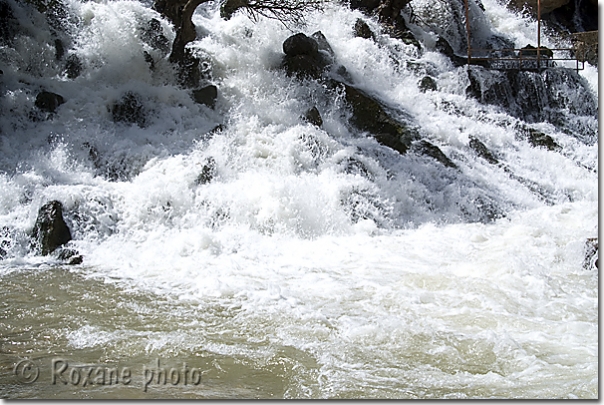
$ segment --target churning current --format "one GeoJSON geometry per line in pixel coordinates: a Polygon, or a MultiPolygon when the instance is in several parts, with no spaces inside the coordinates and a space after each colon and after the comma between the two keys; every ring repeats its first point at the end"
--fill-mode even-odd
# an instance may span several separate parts
{"type": "MultiPolygon", "coordinates": [[[[4,398],[598,398],[598,271],[593,254],[598,234],[598,70],[589,63],[579,73],[563,61],[540,72],[499,70],[461,64],[443,49],[443,38],[456,54],[465,56],[464,2],[413,0],[402,12],[411,36],[396,38],[375,18],[334,0],[321,12],[307,12],[304,25],[290,26],[262,17],[255,21],[239,10],[229,19],[221,18],[218,2],[204,3],[193,14],[197,37],[187,48],[199,63],[194,85],[187,84],[168,56],[175,33],[173,26],[146,1],[61,1],[61,13],[40,13],[33,2],[0,0],[4,12],[0,53],[0,340],[0,392],[4,398]],[[284,67],[283,41],[299,32],[322,39],[320,54],[328,60],[319,78],[293,74],[284,67]],[[42,247],[41,217],[60,210],[71,239],[57,247],[42,247]],[[364,22],[372,35],[358,36],[358,19],[364,22]]],[[[536,43],[537,23],[493,0],[470,1],[474,46],[519,48],[536,43]]],[[[544,29],[541,44],[551,49],[569,47],[569,42],[544,29]]]]}

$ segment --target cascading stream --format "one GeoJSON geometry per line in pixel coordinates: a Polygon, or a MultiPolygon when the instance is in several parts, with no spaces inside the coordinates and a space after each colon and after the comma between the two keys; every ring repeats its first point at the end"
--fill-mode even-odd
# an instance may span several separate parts
{"type": "MultiPolygon", "coordinates": [[[[299,32],[324,34],[335,58],[328,80],[298,79],[282,70],[283,42],[294,33],[275,20],[250,21],[242,12],[225,21],[214,1],[200,6],[193,17],[198,36],[189,48],[200,61],[200,89],[213,84],[219,91],[213,108],[196,101],[167,59],[174,30],[146,1],[65,2],[57,22],[24,2],[1,0],[12,10],[0,27],[0,284],[3,292],[2,343],[5,364],[0,391],[9,398],[137,397],[145,398],[596,398],[598,393],[598,270],[585,259],[586,241],[598,236],[598,69],[588,64],[580,73],[559,66],[543,74],[498,72],[475,66],[459,66],[439,49],[443,37],[458,54],[465,44],[460,2],[414,0],[403,12],[417,44],[392,37],[378,20],[334,2],[322,13],[309,13],[299,32]],[[132,385],[94,386],[34,384],[14,386],[11,366],[26,357],[46,365],[57,355],[84,364],[122,364],[135,370],[132,385]],[[389,118],[417,131],[406,154],[400,153],[357,125],[348,85],[380,106],[389,118]],[[30,238],[41,206],[59,200],[73,239],[65,246],[83,257],[82,264],[68,265],[57,252],[43,257],[30,238]],[[205,370],[199,386],[152,385],[143,393],[141,371],[158,360],[168,365],[187,364],[205,370]],[[362,18],[374,38],[355,37],[354,26],[362,18]],[[304,116],[315,107],[322,123],[315,125],[304,116]],[[61,97],[37,100],[43,90],[61,97]]],[[[534,24],[494,0],[483,0],[473,34],[481,44],[510,43],[520,47],[535,40],[534,24]]],[[[555,49],[557,39],[547,36],[542,44],[555,49]]]]}

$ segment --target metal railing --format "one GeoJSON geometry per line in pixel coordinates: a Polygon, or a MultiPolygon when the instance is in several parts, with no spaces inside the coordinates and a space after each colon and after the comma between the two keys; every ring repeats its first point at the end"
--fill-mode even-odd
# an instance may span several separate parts
{"type": "Polygon", "coordinates": [[[490,68],[499,69],[539,70],[556,66],[555,61],[574,61],[576,71],[583,70],[585,67],[587,45],[583,47],[577,46],[583,43],[579,40],[574,40],[572,48],[562,48],[550,49],[541,46],[541,0],[537,0],[537,47],[517,49],[473,49],[471,46],[471,30],[468,0],[465,0],[466,23],[467,37],[467,65],[488,63],[490,68]],[[563,57],[559,56],[562,51],[574,57],[563,57]],[[486,53],[486,55],[474,56],[475,53],[486,53]],[[558,52],[558,57],[554,57],[553,51],[558,52]],[[495,53],[499,54],[494,56],[495,53]]]}
{"type": "Polygon", "coordinates": [[[577,71],[584,70],[586,58],[578,56],[578,52],[576,48],[536,48],[528,49],[524,48],[496,49],[477,49],[475,48],[470,50],[475,54],[487,54],[482,56],[472,56],[472,52],[468,54],[468,64],[482,64],[479,62],[489,62],[489,68],[494,69],[538,70],[559,66],[555,62],[573,62],[577,71]],[[559,54],[566,53],[573,56],[564,56],[559,54]],[[554,56],[546,56],[551,52],[554,56]]]}

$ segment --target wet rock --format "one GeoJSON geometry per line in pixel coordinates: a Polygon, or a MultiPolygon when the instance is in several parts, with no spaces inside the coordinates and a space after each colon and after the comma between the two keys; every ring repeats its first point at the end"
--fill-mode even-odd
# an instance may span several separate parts
{"type": "Polygon", "coordinates": [[[442,37],[440,37],[435,44],[436,50],[448,57],[452,62],[454,66],[458,67],[467,64],[467,57],[463,57],[456,54],[454,50],[447,40],[442,37]]]}
{"type": "Polygon", "coordinates": [[[283,61],[281,67],[284,69],[288,76],[295,76],[299,79],[311,78],[312,79],[319,79],[322,77],[325,67],[316,57],[305,55],[298,55],[296,56],[286,56],[283,61]]]}
{"type": "Polygon", "coordinates": [[[437,90],[437,86],[436,82],[433,78],[429,76],[425,76],[420,82],[419,84],[419,88],[422,92],[431,91],[435,91],[437,90]]]}
{"type": "Polygon", "coordinates": [[[81,62],[79,57],[75,54],[71,54],[66,58],[65,69],[66,74],[69,79],[74,79],[80,76],[81,72],[82,72],[83,68],[82,62],[81,62]]]}
{"type": "Polygon", "coordinates": [[[586,240],[585,247],[585,255],[583,264],[583,268],[587,270],[591,269],[595,270],[599,269],[598,256],[599,238],[590,238],[586,240]]]}
{"type": "Polygon", "coordinates": [[[114,122],[121,122],[131,124],[136,124],[141,127],[144,127],[146,120],[146,112],[144,106],[140,100],[140,96],[132,92],[127,92],[120,100],[111,106],[111,112],[114,122]]]}
{"type": "Polygon", "coordinates": [[[170,51],[170,42],[164,34],[163,29],[161,23],[158,19],[153,18],[146,23],[142,28],[141,39],[150,46],[154,49],[166,54],[170,51]]]}
{"type": "MultiPolygon", "coordinates": [[[[521,48],[519,52],[519,56],[527,58],[537,58],[538,54],[537,52],[537,48],[529,44],[528,43],[525,47],[521,48]]],[[[548,47],[541,46],[539,53],[541,57],[553,58],[553,53],[548,47]]]]}
{"type": "Polygon", "coordinates": [[[248,2],[247,0],[227,0],[220,6],[220,14],[221,18],[228,20],[232,17],[235,12],[241,8],[246,6],[248,2]]]}
{"type": "Polygon", "coordinates": [[[9,251],[12,245],[12,240],[10,227],[4,226],[0,229],[0,260],[4,259],[8,255],[8,251],[9,251]]]}
{"type": "Polygon", "coordinates": [[[156,70],[155,69],[155,62],[152,56],[146,51],[143,52],[145,61],[149,66],[149,69],[152,71],[156,70]]]}
{"type": "Polygon", "coordinates": [[[350,156],[342,160],[339,164],[343,169],[345,173],[353,175],[359,175],[366,178],[371,179],[374,177],[372,173],[366,166],[363,162],[356,157],[350,156]]]}
{"type": "Polygon", "coordinates": [[[304,119],[308,122],[318,127],[320,127],[323,125],[323,121],[319,111],[316,106],[306,112],[304,119]]]}
{"type": "Polygon", "coordinates": [[[193,90],[192,95],[195,102],[205,105],[214,109],[218,95],[218,90],[216,86],[212,85],[207,86],[200,89],[193,90]]]}
{"type": "Polygon", "coordinates": [[[178,71],[178,82],[185,88],[195,88],[199,87],[200,82],[203,76],[203,74],[200,66],[201,60],[194,56],[190,50],[185,49],[182,55],[177,58],[179,59],[172,60],[178,71]]]}
{"type": "Polygon", "coordinates": [[[15,16],[12,9],[10,5],[7,1],[3,0],[0,3],[0,43],[7,45],[11,45],[19,28],[19,22],[15,16]]]}
{"type": "Polygon", "coordinates": [[[298,33],[286,39],[283,44],[283,51],[286,55],[291,57],[301,55],[316,56],[319,50],[318,43],[315,39],[309,37],[302,33],[298,33]]]}
{"type": "Polygon", "coordinates": [[[196,185],[201,185],[209,183],[213,180],[216,174],[216,163],[214,157],[209,157],[204,164],[200,173],[196,180],[196,185]]]}
{"type": "Polygon", "coordinates": [[[35,106],[42,111],[49,113],[55,113],[58,107],[65,102],[64,98],[58,94],[46,91],[41,91],[36,97],[35,106]]]}
{"type": "Polygon", "coordinates": [[[527,8],[532,16],[537,17],[538,7],[538,1],[540,1],[541,15],[547,14],[569,3],[572,0],[508,0],[508,6],[514,10],[521,11],[527,8]]]}
{"type": "Polygon", "coordinates": [[[318,50],[323,52],[329,57],[333,59],[332,62],[335,61],[335,53],[332,48],[327,39],[321,31],[317,31],[311,35],[311,38],[315,40],[316,41],[318,46],[318,50]]]}
{"type": "Polygon", "coordinates": [[[54,42],[55,50],[55,59],[58,61],[62,60],[65,54],[65,49],[63,43],[60,39],[56,38],[54,42]]]}
{"type": "Polygon", "coordinates": [[[421,140],[413,144],[412,147],[413,152],[417,154],[430,157],[436,160],[442,164],[447,167],[453,168],[457,168],[457,166],[442,152],[440,148],[425,140],[421,140]]]}
{"type": "Polygon", "coordinates": [[[39,210],[38,215],[33,232],[33,238],[40,250],[42,255],[47,255],[51,253],[61,246],[69,242],[72,238],[71,233],[63,217],[63,207],[61,202],[54,200],[42,206],[39,210]]]}
{"type": "Polygon", "coordinates": [[[281,64],[281,68],[285,70],[288,76],[294,76],[300,79],[326,79],[326,72],[335,64],[336,60],[335,53],[327,40],[321,31],[317,31],[309,37],[302,33],[290,37],[283,43],[283,50],[286,54],[281,64]]]}
{"type": "Polygon", "coordinates": [[[564,126],[564,119],[577,115],[597,116],[597,101],[584,78],[572,69],[546,69],[540,72],[512,70],[500,71],[485,69],[481,67],[472,66],[467,69],[470,84],[466,90],[466,95],[477,99],[482,103],[500,106],[506,110],[509,114],[530,123],[535,122],[548,121],[557,126],[564,126]]]}
{"type": "Polygon", "coordinates": [[[382,145],[387,146],[403,155],[406,153],[413,140],[419,137],[417,131],[409,126],[395,120],[387,113],[379,102],[362,91],[351,86],[344,84],[346,95],[346,101],[351,105],[353,113],[351,120],[353,125],[362,130],[370,132],[375,139],[382,145]]]}
{"type": "Polygon", "coordinates": [[[361,19],[357,19],[357,20],[354,27],[354,33],[356,37],[358,37],[368,39],[374,39],[374,35],[372,31],[366,22],[361,19]]]}
{"type": "Polygon", "coordinates": [[[530,127],[525,133],[526,138],[530,144],[534,147],[543,147],[551,151],[560,151],[562,148],[552,137],[530,127]]]}
{"type": "Polygon", "coordinates": [[[373,12],[380,5],[381,1],[382,0],[351,0],[350,3],[350,8],[354,10],[356,9],[364,12],[367,13],[373,12]]]}
{"type": "Polygon", "coordinates": [[[491,164],[498,164],[499,162],[486,146],[482,142],[476,138],[470,135],[470,140],[469,144],[470,148],[476,152],[478,156],[484,159],[491,164]]]}
{"type": "Polygon", "coordinates": [[[67,263],[65,264],[71,265],[75,265],[80,264],[83,262],[83,258],[79,253],[77,250],[71,249],[61,249],[58,255],[58,259],[63,261],[67,263]]]}

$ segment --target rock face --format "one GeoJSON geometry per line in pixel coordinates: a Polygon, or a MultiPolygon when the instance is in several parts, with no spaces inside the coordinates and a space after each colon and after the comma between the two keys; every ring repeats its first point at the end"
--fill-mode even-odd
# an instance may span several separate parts
{"type": "Polygon", "coordinates": [[[42,255],[47,255],[51,253],[61,246],[69,242],[72,238],[71,233],[63,217],[63,207],[61,202],[55,200],[43,205],[39,210],[38,215],[33,232],[33,238],[38,245],[42,255]]]}
{"type": "MultiPolygon", "coordinates": [[[[575,115],[597,116],[597,101],[585,80],[575,70],[553,68],[538,72],[513,70],[501,71],[490,70],[475,66],[470,66],[468,70],[468,76],[470,84],[466,90],[467,96],[475,98],[484,103],[501,106],[510,114],[531,123],[535,122],[548,121],[555,125],[563,125],[566,115],[575,115]]],[[[590,138],[596,135],[586,133],[582,137],[590,138]]]]}

